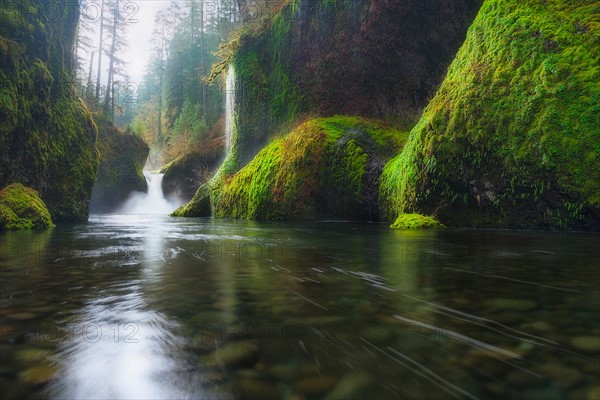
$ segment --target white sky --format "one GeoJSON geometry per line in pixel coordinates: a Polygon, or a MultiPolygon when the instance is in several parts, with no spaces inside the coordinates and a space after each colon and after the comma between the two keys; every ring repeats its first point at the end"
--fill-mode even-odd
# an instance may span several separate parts
{"type": "MultiPolygon", "coordinates": [[[[169,0],[122,0],[120,7],[123,17],[128,24],[128,38],[129,46],[126,52],[122,53],[121,56],[127,63],[127,72],[131,80],[134,84],[139,85],[141,81],[150,56],[151,45],[150,42],[152,33],[154,29],[154,17],[157,11],[168,7],[171,1],[169,0]]],[[[86,0],[81,10],[82,14],[82,18],[86,18],[93,23],[97,31],[93,33],[93,39],[97,46],[99,33],[98,29],[99,13],[101,0],[86,0]]],[[[106,57],[103,57],[103,72],[102,81],[106,83],[106,70],[107,66],[106,57]]],[[[93,67],[96,74],[97,54],[93,67]]],[[[85,68],[86,72],[88,68],[86,64],[85,68]]],[[[184,2],[187,0],[180,0],[178,1],[184,2]]]]}
{"type": "Polygon", "coordinates": [[[129,2],[135,5],[127,10],[130,22],[129,31],[129,48],[127,52],[122,55],[127,62],[127,67],[128,73],[132,81],[139,85],[149,58],[151,49],[150,40],[154,27],[154,15],[159,10],[168,7],[170,1],[162,0],[138,0],[129,2]]]}

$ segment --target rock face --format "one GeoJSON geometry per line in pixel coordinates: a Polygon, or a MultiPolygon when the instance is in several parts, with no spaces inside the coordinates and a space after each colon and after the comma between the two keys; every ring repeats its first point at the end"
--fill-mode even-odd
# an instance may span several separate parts
{"type": "Polygon", "coordinates": [[[475,17],[483,0],[398,1],[394,0],[340,0],[336,1],[291,1],[270,21],[262,27],[242,37],[231,61],[236,74],[235,109],[235,124],[237,131],[233,136],[233,147],[227,167],[230,173],[235,172],[251,160],[283,123],[288,123],[305,114],[324,116],[344,114],[412,123],[417,120],[421,112],[443,79],[446,70],[463,41],[468,27],[475,17]]]}
{"type": "Polygon", "coordinates": [[[149,153],[149,147],[142,139],[134,135],[121,132],[110,122],[97,119],[98,125],[98,151],[100,155],[100,164],[98,169],[97,180],[93,189],[90,205],[91,212],[109,212],[113,211],[126,200],[132,191],[147,192],[147,183],[143,173],[143,168],[149,153]]]}
{"type": "Polygon", "coordinates": [[[74,78],[73,46],[79,11],[77,2],[71,2],[68,7],[58,7],[41,0],[3,0],[0,5],[1,20],[0,27],[0,188],[17,181],[38,191],[55,221],[86,220],[88,215],[88,206],[97,167],[96,140],[96,128],[88,111],[76,95],[72,82],[74,78]]]}
{"type": "Polygon", "coordinates": [[[455,226],[536,228],[600,229],[600,71],[599,67],[600,29],[597,19],[600,9],[597,1],[526,0],[518,2],[487,0],[469,31],[466,41],[449,69],[447,77],[411,134],[401,154],[386,166],[381,185],[381,212],[388,221],[403,213],[436,214],[443,224],[455,226]]]}
{"type": "Polygon", "coordinates": [[[211,154],[205,154],[198,152],[192,152],[178,158],[161,169],[160,173],[164,174],[162,184],[163,192],[166,198],[170,200],[180,200],[190,201],[196,192],[199,186],[205,183],[218,167],[221,160],[220,152],[211,152],[211,154]]]}
{"type": "Polygon", "coordinates": [[[11,184],[0,191],[0,231],[7,230],[36,229],[46,229],[54,226],[49,212],[44,203],[39,197],[37,192],[20,184],[11,184]]]}
{"type": "Polygon", "coordinates": [[[406,134],[357,117],[336,116],[329,118],[310,120],[302,124],[286,136],[275,140],[262,151],[234,177],[223,176],[215,190],[205,190],[203,198],[199,193],[189,205],[178,211],[176,215],[185,216],[191,206],[206,203],[208,196],[212,196],[212,209],[215,217],[269,220],[307,220],[328,218],[377,221],[379,217],[377,192],[380,174],[385,163],[405,142],[406,134]]]}

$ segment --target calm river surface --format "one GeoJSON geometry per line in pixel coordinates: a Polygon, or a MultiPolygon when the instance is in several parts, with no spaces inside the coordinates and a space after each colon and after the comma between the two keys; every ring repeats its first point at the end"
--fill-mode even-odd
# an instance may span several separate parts
{"type": "Polygon", "coordinates": [[[41,233],[0,233],[0,390],[3,399],[43,398],[72,399],[101,398],[229,398],[338,399],[347,398],[464,399],[487,398],[520,399],[600,399],[600,235],[468,230],[397,232],[384,225],[339,223],[262,223],[136,215],[96,215],[86,224],[63,226],[41,233]]]}

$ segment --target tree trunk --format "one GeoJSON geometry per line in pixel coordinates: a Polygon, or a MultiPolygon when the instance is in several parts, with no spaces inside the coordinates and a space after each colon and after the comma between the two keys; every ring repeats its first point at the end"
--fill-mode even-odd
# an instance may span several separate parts
{"type": "MultiPolygon", "coordinates": [[[[105,99],[104,104],[104,113],[108,114],[109,110],[111,97],[113,96],[114,74],[114,60],[116,47],[117,37],[117,28],[119,12],[119,0],[117,0],[115,4],[114,16],[113,20],[112,33],[112,40],[111,47],[109,55],[110,61],[108,73],[108,79],[105,99]]],[[[114,121],[114,114],[112,117],[114,121]]]]}
{"type": "Polygon", "coordinates": [[[101,4],[100,27],[99,48],[98,52],[99,54],[98,58],[98,62],[96,82],[96,87],[95,96],[96,104],[99,104],[100,99],[101,75],[103,44],[104,19],[104,0],[102,0],[101,4]]]}
{"type": "Polygon", "coordinates": [[[89,68],[89,72],[87,81],[87,85],[85,94],[87,102],[92,100],[93,92],[93,83],[92,79],[93,69],[93,64],[94,60],[95,52],[91,52],[91,58],[89,68]]]}
{"type": "Polygon", "coordinates": [[[204,25],[204,0],[200,0],[201,10],[201,29],[200,33],[201,37],[201,41],[200,45],[201,49],[201,71],[202,97],[202,103],[203,115],[204,123],[207,124],[206,113],[207,102],[206,89],[206,85],[202,79],[206,73],[205,66],[205,48],[204,25]]]}

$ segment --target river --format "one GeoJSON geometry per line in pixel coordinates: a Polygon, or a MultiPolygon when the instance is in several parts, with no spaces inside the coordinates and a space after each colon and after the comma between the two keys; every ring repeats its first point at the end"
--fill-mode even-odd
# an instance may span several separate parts
{"type": "Polygon", "coordinates": [[[441,231],[395,231],[385,225],[332,222],[304,223],[265,223],[208,219],[180,219],[157,215],[92,215],[88,223],[59,226],[47,232],[13,232],[0,234],[0,384],[3,399],[40,398],[78,399],[91,398],[272,398],[301,399],[367,398],[382,399],[500,398],[591,399],[600,392],[600,284],[599,252],[600,236],[589,234],[449,229],[441,231]]]}

